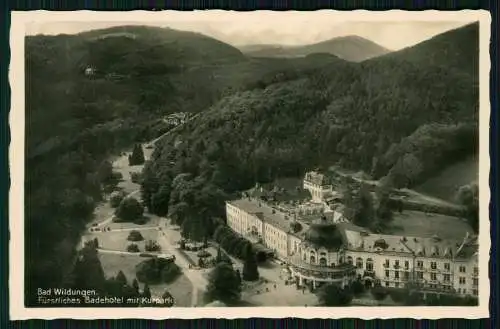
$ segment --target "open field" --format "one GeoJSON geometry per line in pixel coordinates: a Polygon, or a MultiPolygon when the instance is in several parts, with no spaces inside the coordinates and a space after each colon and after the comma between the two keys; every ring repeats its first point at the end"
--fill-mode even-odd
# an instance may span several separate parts
{"type": "MultiPolygon", "coordinates": [[[[101,253],[99,256],[106,277],[109,278],[117,275],[121,269],[129,281],[130,285],[136,276],[135,266],[148,258],[132,255],[127,255],[107,254],[101,253]]],[[[150,288],[153,296],[161,296],[167,289],[172,295],[176,302],[176,306],[183,307],[187,307],[191,306],[192,294],[193,289],[191,283],[185,275],[181,275],[173,283],[165,284],[151,285],[150,288]]],[[[144,285],[140,282],[140,289],[143,289],[144,285]]]]}
{"type": "Polygon", "coordinates": [[[401,235],[412,236],[431,237],[436,234],[445,239],[460,239],[464,237],[466,232],[473,233],[466,221],[459,218],[436,214],[426,214],[422,212],[412,211],[404,211],[402,214],[394,213],[394,220],[392,224],[392,229],[390,233],[401,235]]]}
{"type": "Polygon", "coordinates": [[[453,201],[455,194],[460,186],[467,184],[473,181],[477,181],[479,173],[479,167],[478,158],[472,157],[450,166],[435,176],[414,189],[417,191],[426,194],[449,201],[453,201]]]}
{"type": "Polygon", "coordinates": [[[126,251],[129,244],[134,243],[138,245],[141,252],[145,251],[144,248],[146,240],[157,240],[158,236],[158,229],[153,229],[141,230],[140,232],[145,239],[141,241],[128,241],[127,238],[131,231],[122,231],[100,232],[95,232],[88,235],[88,239],[93,238],[98,238],[100,248],[109,250],[126,251]]]}

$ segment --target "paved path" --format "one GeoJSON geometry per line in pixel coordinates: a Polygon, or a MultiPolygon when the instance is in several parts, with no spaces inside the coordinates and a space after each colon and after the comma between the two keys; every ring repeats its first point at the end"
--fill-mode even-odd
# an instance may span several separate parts
{"type": "Polygon", "coordinates": [[[176,247],[166,234],[162,231],[159,235],[158,241],[163,251],[166,251],[176,257],[176,264],[183,269],[183,272],[186,276],[191,282],[193,286],[192,303],[190,305],[194,307],[198,305],[198,292],[206,289],[208,282],[204,276],[203,278],[203,271],[198,270],[189,268],[191,263],[189,261],[176,247]]]}
{"type": "MultiPolygon", "coordinates": [[[[180,253],[172,242],[167,239],[163,232],[160,232],[158,241],[163,251],[175,256],[177,265],[182,268],[183,272],[191,282],[193,287],[191,306],[198,306],[198,292],[206,289],[207,281],[202,275],[202,271],[191,269],[189,267],[189,262],[184,255],[180,253]]],[[[128,152],[126,154],[113,159],[113,167],[123,174],[123,180],[119,185],[134,185],[128,172],[131,169],[137,169],[138,166],[129,166],[126,160],[128,152]]],[[[154,146],[156,142],[168,135],[174,133],[180,129],[183,125],[199,116],[200,113],[193,116],[184,122],[151,141],[144,144],[150,144],[154,146]]],[[[101,228],[113,221],[114,215],[101,220],[97,217],[93,225],[88,227],[88,232],[90,229],[101,228]]],[[[164,222],[160,221],[158,226],[152,227],[142,227],[132,228],[114,229],[104,232],[110,232],[140,230],[154,229],[158,230],[164,222]]],[[[99,252],[126,255],[139,255],[139,253],[134,253],[123,251],[99,249],[99,252]]],[[[126,197],[132,197],[141,192],[139,188],[129,192],[126,197]]],[[[83,246],[85,242],[85,237],[81,236],[81,243],[77,246],[83,246]]],[[[147,161],[152,152],[144,152],[147,161]]]]}
{"type": "Polygon", "coordinates": [[[115,232],[120,232],[135,231],[154,230],[159,230],[159,227],[157,226],[148,226],[144,227],[140,227],[124,228],[118,228],[112,229],[108,231],[106,230],[102,231],[92,232],[93,233],[97,233],[102,232],[106,233],[115,232]]]}

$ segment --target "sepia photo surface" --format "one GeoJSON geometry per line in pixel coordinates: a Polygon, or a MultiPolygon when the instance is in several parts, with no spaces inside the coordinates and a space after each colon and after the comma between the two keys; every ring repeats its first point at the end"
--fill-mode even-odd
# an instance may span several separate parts
{"type": "Polygon", "coordinates": [[[489,59],[490,16],[484,11],[437,12],[369,11],[338,12],[328,10],[312,12],[232,12],[228,11],[162,12],[16,12],[12,13],[10,83],[12,89],[10,167],[12,180],[10,199],[10,299],[12,319],[95,318],[240,318],[244,317],[361,318],[487,318],[490,289],[488,269],[489,253],[489,59]]]}

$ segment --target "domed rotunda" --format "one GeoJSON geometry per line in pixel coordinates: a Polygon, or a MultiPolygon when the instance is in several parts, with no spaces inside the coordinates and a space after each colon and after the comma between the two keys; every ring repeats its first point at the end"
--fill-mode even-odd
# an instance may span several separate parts
{"type": "Polygon", "coordinates": [[[343,287],[353,281],[356,277],[356,270],[355,266],[344,262],[344,241],[341,233],[336,224],[324,216],[312,222],[308,230],[305,234],[303,242],[299,245],[299,249],[297,253],[291,257],[291,272],[298,286],[306,286],[315,289],[325,283],[329,284],[333,283],[338,284],[343,287]]]}

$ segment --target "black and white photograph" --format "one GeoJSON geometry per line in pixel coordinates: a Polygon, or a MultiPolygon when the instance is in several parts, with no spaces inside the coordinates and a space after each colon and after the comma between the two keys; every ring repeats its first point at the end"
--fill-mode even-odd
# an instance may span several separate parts
{"type": "Polygon", "coordinates": [[[12,15],[12,57],[10,79],[13,100],[11,114],[11,215],[10,300],[19,318],[111,316],[124,317],[218,317],[283,316],[321,316],[377,317],[384,316],[456,317],[488,315],[489,289],[489,103],[489,14],[481,11],[442,12],[339,12],[328,10],[308,12],[244,12],[211,10],[188,12],[25,12],[12,15]]]}

